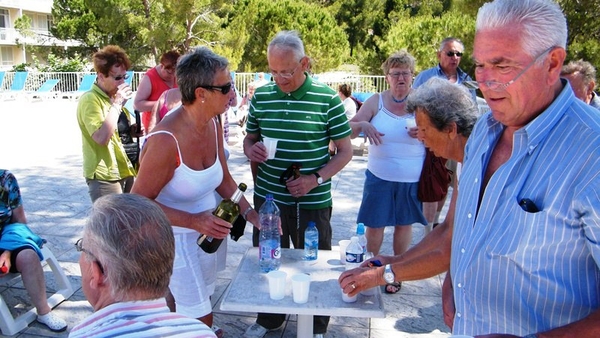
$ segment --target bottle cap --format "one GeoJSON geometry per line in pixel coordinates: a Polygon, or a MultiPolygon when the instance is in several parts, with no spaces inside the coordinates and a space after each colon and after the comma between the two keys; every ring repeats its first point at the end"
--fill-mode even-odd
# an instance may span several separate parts
{"type": "Polygon", "coordinates": [[[308,227],[316,227],[316,223],[313,221],[309,221],[308,223],[308,227]]]}
{"type": "Polygon", "coordinates": [[[356,234],[359,235],[364,235],[365,233],[365,228],[364,223],[358,223],[357,226],[356,234]]]}
{"type": "Polygon", "coordinates": [[[247,185],[245,183],[241,183],[238,185],[238,189],[243,192],[245,192],[247,188],[247,185]]]}

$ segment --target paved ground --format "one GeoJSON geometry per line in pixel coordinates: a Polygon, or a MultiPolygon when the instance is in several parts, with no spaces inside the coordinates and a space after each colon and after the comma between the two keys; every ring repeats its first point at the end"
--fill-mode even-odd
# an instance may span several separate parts
{"type": "MultiPolygon", "coordinates": [[[[81,143],[75,116],[76,103],[65,100],[51,100],[42,102],[12,101],[0,102],[0,120],[2,124],[0,135],[3,156],[0,160],[0,168],[10,169],[19,180],[29,223],[33,230],[48,241],[48,247],[53,251],[77,291],[72,297],[58,306],[55,311],[68,321],[70,329],[93,311],[81,290],[80,270],[77,261],[79,256],[74,247],[76,240],[81,237],[83,224],[91,204],[87,192],[87,188],[81,174],[81,143]]],[[[383,319],[364,319],[333,317],[326,337],[447,337],[449,331],[443,322],[441,314],[441,275],[426,280],[404,283],[401,291],[395,295],[383,295],[387,316],[383,319]]],[[[361,197],[367,157],[357,156],[333,179],[334,198],[333,225],[333,242],[343,239],[348,239],[355,230],[355,221],[361,197]]],[[[218,286],[213,298],[213,307],[215,314],[215,323],[224,329],[227,337],[240,337],[247,326],[254,322],[255,313],[226,313],[219,310],[219,302],[244,252],[251,244],[251,229],[247,226],[246,235],[237,242],[229,241],[227,268],[218,274],[218,286]]],[[[230,170],[237,182],[243,181],[250,186],[246,196],[251,197],[252,190],[249,166],[238,143],[231,145],[230,170]]],[[[20,313],[32,307],[20,282],[13,285],[0,286],[0,293],[15,313],[20,313]]],[[[35,322],[17,336],[22,337],[67,337],[68,331],[57,336],[42,325],[35,322]]],[[[295,337],[297,319],[293,315],[288,317],[283,329],[270,334],[266,337],[295,337]]],[[[422,238],[422,226],[416,224],[413,228],[413,244],[422,238]]],[[[391,232],[387,232],[382,253],[391,253],[391,232]]],[[[49,269],[46,273],[48,289],[53,290],[55,285],[49,269]]]]}

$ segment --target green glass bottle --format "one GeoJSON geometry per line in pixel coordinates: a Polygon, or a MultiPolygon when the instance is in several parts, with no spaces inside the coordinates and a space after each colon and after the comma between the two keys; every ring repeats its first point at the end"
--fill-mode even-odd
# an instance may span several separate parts
{"type": "MultiPolygon", "coordinates": [[[[213,212],[213,215],[230,223],[233,224],[239,215],[240,211],[239,203],[247,187],[245,183],[240,183],[237,190],[234,193],[230,199],[223,199],[213,212]]],[[[206,253],[215,253],[224,239],[216,239],[206,235],[201,234],[198,238],[197,243],[206,253]]]]}

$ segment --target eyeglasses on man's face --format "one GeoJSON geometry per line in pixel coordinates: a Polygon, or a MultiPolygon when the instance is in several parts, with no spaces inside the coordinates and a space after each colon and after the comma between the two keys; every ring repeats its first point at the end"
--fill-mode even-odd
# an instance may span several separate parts
{"type": "Polygon", "coordinates": [[[119,75],[115,76],[116,75],[108,74],[112,77],[113,77],[115,81],[126,80],[130,77],[129,76],[128,74],[119,75]]]}
{"type": "Polygon", "coordinates": [[[458,57],[462,57],[463,55],[463,53],[461,52],[448,51],[447,53],[446,51],[446,55],[449,57],[457,56],[458,57]]]}
{"type": "MultiPolygon", "coordinates": [[[[504,91],[509,86],[514,83],[534,65],[541,58],[555,48],[554,45],[543,52],[539,55],[524,68],[511,80],[505,83],[494,81],[465,81],[464,85],[471,89],[480,88],[483,83],[489,90],[500,92],[498,91],[504,91]]],[[[476,64],[476,74],[483,67],[476,64]]]]}
{"type": "Polygon", "coordinates": [[[80,238],[75,244],[76,250],[79,252],[83,252],[91,257],[98,266],[102,274],[104,274],[104,270],[102,265],[101,263],[94,254],[93,254],[88,250],[84,249],[83,246],[82,241],[83,243],[83,238],[80,238]]]}
{"type": "Polygon", "coordinates": [[[399,77],[408,78],[412,77],[412,73],[410,72],[396,72],[392,73],[388,73],[388,74],[391,78],[398,79],[399,77]]]}
{"type": "Polygon", "coordinates": [[[206,89],[208,90],[219,91],[224,95],[228,94],[230,91],[232,87],[231,81],[225,85],[221,86],[202,85],[198,87],[206,89]]]}
{"type": "Polygon", "coordinates": [[[278,77],[285,79],[289,79],[293,77],[293,76],[296,72],[298,68],[301,64],[299,64],[290,72],[281,72],[279,73],[271,70],[271,74],[273,78],[278,77]]]}

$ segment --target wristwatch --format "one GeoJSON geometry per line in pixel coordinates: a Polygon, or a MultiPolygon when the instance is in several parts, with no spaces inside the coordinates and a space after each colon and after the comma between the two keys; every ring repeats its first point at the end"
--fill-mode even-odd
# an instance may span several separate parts
{"type": "Polygon", "coordinates": [[[391,264],[386,264],[388,265],[385,265],[383,277],[387,284],[388,283],[394,283],[395,281],[395,275],[391,267],[391,264]]]}
{"type": "Polygon", "coordinates": [[[316,177],[316,180],[318,184],[319,185],[323,184],[323,178],[316,172],[312,174],[316,177]]]}

